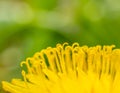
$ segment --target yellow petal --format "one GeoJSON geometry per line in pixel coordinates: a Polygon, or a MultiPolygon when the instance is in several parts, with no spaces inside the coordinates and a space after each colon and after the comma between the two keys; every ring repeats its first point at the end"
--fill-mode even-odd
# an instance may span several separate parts
{"type": "Polygon", "coordinates": [[[8,92],[13,93],[119,93],[120,91],[120,63],[120,49],[112,49],[116,46],[113,45],[109,46],[103,46],[103,47],[99,45],[93,47],[81,46],[80,47],[78,43],[75,43],[71,46],[68,45],[68,43],[64,43],[63,45],[59,44],[54,48],[48,47],[48,48],[36,53],[33,57],[30,57],[26,59],[26,61],[21,62],[21,66],[25,65],[28,71],[22,70],[23,80],[21,79],[13,79],[11,83],[10,83],[3,81],[2,84],[3,89],[8,92]]]}

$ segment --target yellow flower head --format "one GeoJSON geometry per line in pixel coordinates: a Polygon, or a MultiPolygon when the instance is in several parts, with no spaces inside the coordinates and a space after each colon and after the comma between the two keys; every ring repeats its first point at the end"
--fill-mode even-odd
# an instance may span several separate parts
{"type": "Polygon", "coordinates": [[[13,79],[11,83],[9,83],[5,81],[2,82],[2,86],[4,90],[10,93],[120,93],[120,49],[113,49],[114,45],[110,46],[106,46],[100,47],[102,46],[89,47],[85,46],[81,46],[80,47],[78,43],[74,43],[71,47],[66,43],[62,44],[64,45],[59,44],[54,48],[48,47],[48,48],[37,53],[32,57],[31,58],[27,58],[25,62],[21,62],[21,66],[25,65],[27,67],[27,71],[24,70],[22,71],[23,79],[13,79]]]}

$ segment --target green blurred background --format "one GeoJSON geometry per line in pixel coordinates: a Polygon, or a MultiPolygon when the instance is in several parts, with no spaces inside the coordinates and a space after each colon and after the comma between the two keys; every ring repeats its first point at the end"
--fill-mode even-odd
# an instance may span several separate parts
{"type": "Polygon", "coordinates": [[[81,46],[82,45],[94,46],[99,44],[100,45],[108,45],[115,44],[118,49],[120,46],[120,0],[0,0],[0,81],[5,80],[10,81],[13,77],[17,78],[21,77],[21,69],[19,65],[21,61],[26,59],[26,57],[32,56],[34,53],[48,47],[49,46],[55,47],[57,43],[62,43],[67,42],[71,44],[74,42],[79,42],[81,46]]]}

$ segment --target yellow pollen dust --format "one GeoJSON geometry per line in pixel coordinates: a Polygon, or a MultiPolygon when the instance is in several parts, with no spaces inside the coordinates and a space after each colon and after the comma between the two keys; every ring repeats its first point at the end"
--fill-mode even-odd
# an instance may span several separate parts
{"type": "Polygon", "coordinates": [[[48,48],[36,53],[33,57],[27,58],[26,61],[21,62],[21,67],[26,66],[27,70],[22,70],[22,74],[23,78],[21,79],[12,79],[11,83],[5,82],[7,81],[2,81],[2,86],[5,91],[11,93],[120,93],[120,49],[112,49],[116,46],[113,45],[109,46],[96,46],[92,47],[84,46],[79,46],[79,43],[75,43],[71,46],[67,44],[69,43],[64,43],[63,45],[59,44],[57,44],[55,48],[48,47],[48,48]]]}

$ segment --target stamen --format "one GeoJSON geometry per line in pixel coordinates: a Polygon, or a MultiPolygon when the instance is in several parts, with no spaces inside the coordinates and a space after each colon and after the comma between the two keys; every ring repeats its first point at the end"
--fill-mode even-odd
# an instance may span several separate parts
{"type": "Polygon", "coordinates": [[[27,69],[27,72],[26,70],[22,70],[22,72],[23,80],[13,79],[12,83],[11,84],[3,81],[3,89],[11,93],[103,93],[119,93],[120,91],[120,79],[119,81],[120,75],[120,49],[112,49],[116,46],[113,45],[109,46],[103,46],[103,47],[99,45],[93,47],[83,46],[79,46],[79,43],[75,43],[71,46],[67,44],[69,43],[64,43],[63,45],[59,44],[57,44],[55,48],[49,47],[45,49],[40,52],[38,52],[32,57],[27,58],[26,61],[21,62],[20,66],[22,67],[25,65],[27,69]],[[39,91],[36,90],[39,89],[39,91]],[[21,89],[24,88],[23,90],[21,89]]]}

